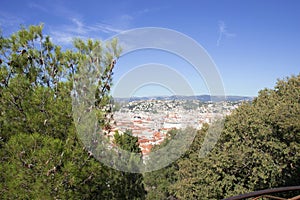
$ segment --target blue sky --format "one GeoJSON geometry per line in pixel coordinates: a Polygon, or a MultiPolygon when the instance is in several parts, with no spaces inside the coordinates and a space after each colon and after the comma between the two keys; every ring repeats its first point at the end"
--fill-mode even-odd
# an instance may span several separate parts
{"type": "MultiPolygon", "coordinates": [[[[239,0],[175,1],[166,1],[158,0],[146,1],[142,0],[108,1],[97,0],[89,1],[67,1],[49,0],[41,1],[25,0],[21,1],[13,0],[1,0],[0,13],[0,25],[3,35],[7,36],[13,32],[18,30],[21,24],[26,26],[43,22],[45,26],[44,32],[52,37],[54,42],[68,47],[74,37],[93,38],[104,40],[116,34],[129,29],[147,27],[161,27],[176,30],[194,39],[206,50],[215,63],[222,78],[226,95],[239,95],[256,96],[261,89],[274,87],[277,78],[283,78],[287,76],[299,74],[300,64],[300,1],[282,0],[239,0]]],[[[141,64],[150,62],[167,64],[172,67],[186,78],[193,88],[196,94],[207,93],[203,79],[195,73],[192,66],[168,53],[159,51],[149,50],[140,52],[133,52],[120,58],[115,70],[115,81],[119,80],[126,73],[141,64]]],[[[141,95],[157,95],[152,92],[154,87],[158,94],[167,94],[168,88],[158,88],[157,83],[152,89],[148,86],[140,89],[136,94],[141,95]]]]}

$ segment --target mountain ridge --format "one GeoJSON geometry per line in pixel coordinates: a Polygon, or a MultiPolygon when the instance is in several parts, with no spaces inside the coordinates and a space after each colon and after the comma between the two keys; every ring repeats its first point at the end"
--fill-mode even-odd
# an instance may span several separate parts
{"type": "Polygon", "coordinates": [[[178,95],[174,95],[170,96],[158,96],[138,97],[116,97],[113,99],[117,102],[127,102],[136,101],[155,100],[197,100],[205,102],[210,102],[210,101],[214,102],[227,101],[252,101],[254,97],[245,96],[231,95],[227,96],[207,95],[196,95],[192,96],[178,95]]]}

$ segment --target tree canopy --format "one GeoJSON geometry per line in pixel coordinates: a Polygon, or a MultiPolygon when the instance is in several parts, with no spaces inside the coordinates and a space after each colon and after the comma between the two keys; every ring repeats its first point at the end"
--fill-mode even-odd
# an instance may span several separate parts
{"type": "MultiPolygon", "coordinates": [[[[93,157],[92,153],[88,151],[79,139],[75,127],[72,112],[72,101],[71,97],[74,79],[78,78],[77,74],[85,70],[86,63],[97,66],[99,70],[97,77],[97,90],[93,109],[97,109],[99,122],[103,127],[109,124],[102,109],[110,102],[110,89],[112,82],[112,71],[121,50],[116,40],[106,43],[99,41],[74,39],[74,50],[64,50],[59,46],[52,43],[50,37],[43,34],[43,25],[20,28],[22,29],[7,38],[0,36],[0,155],[0,196],[4,199],[39,199],[43,198],[50,199],[144,199],[145,193],[140,178],[134,174],[117,171],[102,164],[93,157]],[[128,189],[124,191],[124,187],[130,188],[130,195],[125,195],[128,189]]],[[[134,149],[138,149],[137,144],[131,142],[129,137],[122,145],[134,149]]]]}
{"type": "Polygon", "coordinates": [[[300,185],[300,97],[300,74],[283,80],[279,80],[274,89],[265,89],[259,92],[259,96],[250,103],[245,103],[228,116],[225,121],[224,128],[216,146],[211,153],[204,158],[197,157],[199,147],[178,161],[179,169],[176,173],[179,178],[177,182],[169,188],[179,199],[219,199],[257,190],[285,186],[300,185]]]}
{"type": "MultiPolygon", "coordinates": [[[[89,73],[91,69],[85,66],[97,67],[93,76],[97,81],[93,83],[96,89],[93,102],[90,108],[96,110],[98,123],[102,127],[109,130],[112,113],[110,91],[114,66],[122,50],[115,39],[107,43],[100,41],[74,39],[74,50],[64,50],[58,45],[53,44],[50,37],[43,34],[43,24],[22,29],[6,38],[0,35],[0,195],[2,199],[168,199],[219,199],[247,192],[274,187],[300,185],[300,74],[278,81],[274,89],[265,89],[260,91],[258,96],[251,102],[244,103],[225,118],[223,129],[216,145],[205,157],[199,155],[206,134],[212,132],[210,140],[214,141],[213,135],[216,125],[205,125],[197,133],[190,147],[177,161],[162,169],[142,174],[114,170],[95,159],[93,153],[78,137],[72,110],[72,97],[74,84],[83,77],[77,74],[89,73]]],[[[137,138],[128,131],[123,134],[115,133],[113,143],[122,149],[135,154],[141,154],[137,138]]],[[[185,135],[183,130],[174,130],[169,133],[170,137],[159,146],[154,147],[153,151],[166,146],[179,132],[183,139],[190,139],[189,135],[185,135]]],[[[131,167],[142,160],[131,160],[131,167]]],[[[180,140],[175,147],[180,150],[180,140]]],[[[167,149],[172,154],[174,146],[167,149]]],[[[77,92],[85,89],[83,84],[77,92]]],[[[167,154],[163,159],[170,159],[167,154]]]]}

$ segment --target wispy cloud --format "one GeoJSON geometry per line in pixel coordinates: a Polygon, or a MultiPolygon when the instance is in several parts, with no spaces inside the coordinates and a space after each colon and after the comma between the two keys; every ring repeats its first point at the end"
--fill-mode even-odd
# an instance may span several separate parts
{"type": "Polygon", "coordinates": [[[39,3],[35,2],[30,2],[26,5],[30,8],[36,11],[40,11],[45,13],[50,14],[54,16],[67,17],[72,17],[70,16],[77,18],[79,17],[79,14],[69,9],[68,7],[64,6],[62,1],[54,0],[50,1],[39,1],[39,3]]]}
{"type": "Polygon", "coordinates": [[[98,23],[94,25],[89,27],[91,29],[89,30],[99,31],[110,34],[116,34],[121,32],[125,30],[124,29],[116,28],[111,25],[103,23],[98,23]]]}
{"type": "Polygon", "coordinates": [[[145,9],[140,10],[135,13],[137,14],[145,14],[150,12],[151,10],[149,8],[145,8],[145,9]]]}
{"type": "Polygon", "coordinates": [[[71,44],[74,38],[80,38],[86,40],[84,39],[90,38],[101,39],[101,33],[109,34],[110,35],[119,33],[125,30],[124,29],[118,28],[117,28],[109,24],[103,23],[96,23],[92,25],[85,24],[82,20],[76,18],[72,18],[68,21],[71,23],[67,25],[62,25],[58,27],[51,27],[50,30],[50,34],[54,42],[61,44],[67,45],[71,44]]]}
{"type": "Polygon", "coordinates": [[[134,14],[140,15],[147,14],[152,12],[156,12],[167,8],[169,7],[157,7],[153,8],[147,8],[136,11],[134,14]]]}
{"type": "Polygon", "coordinates": [[[236,35],[237,34],[228,32],[226,24],[222,21],[219,21],[218,28],[219,26],[219,36],[217,42],[217,46],[219,46],[221,41],[223,37],[235,37],[236,35]]]}
{"type": "Polygon", "coordinates": [[[73,42],[74,38],[79,38],[84,39],[88,38],[88,34],[89,36],[91,31],[90,28],[85,25],[84,24],[82,21],[76,18],[72,18],[70,19],[69,20],[70,24],[65,24],[57,26],[50,26],[50,35],[53,41],[56,43],[63,45],[69,45],[73,42]]]}
{"type": "Polygon", "coordinates": [[[114,34],[119,33],[132,27],[132,25],[134,18],[132,15],[126,14],[122,14],[120,15],[116,15],[115,17],[108,20],[102,20],[104,21],[99,24],[105,25],[101,27],[104,28],[103,31],[108,31],[114,34]]]}
{"type": "Polygon", "coordinates": [[[50,9],[46,9],[48,8],[45,6],[40,5],[42,4],[38,4],[34,2],[29,2],[28,5],[29,8],[34,9],[40,10],[40,11],[48,13],[50,12],[50,9]]]}
{"type": "Polygon", "coordinates": [[[63,4],[62,2],[58,1],[54,3],[49,1],[37,3],[33,2],[26,5],[31,8],[57,17],[62,18],[61,23],[56,24],[48,24],[49,33],[53,41],[63,45],[67,45],[71,44],[74,38],[80,38],[84,39],[89,38],[95,38],[100,39],[101,36],[106,35],[113,36],[111,35],[117,34],[131,27],[133,17],[127,14],[123,14],[115,15],[115,17],[107,19],[108,20],[102,19],[101,21],[91,22],[85,22],[84,17],[80,13],[76,12],[63,4]]]}
{"type": "Polygon", "coordinates": [[[8,27],[22,25],[20,24],[24,23],[24,20],[23,19],[11,14],[11,13],[6,12],[2,11],[0,11],[0,25],[3,29],[3,27],[8,27]]]}
{"type": "Polygon", "coordinates": [[[90,30],[90,28],[84,24],[81,20],[74,18],[71,19],[71,20],[73,24],[73,26],[67,28],[68,33],[69,32],[73,32],[80,35],[84,35],[88,33],[90,30]]]}
{"type": "MultiPolygon", "coordinates": [[[[75,37],[79,37],[77,36],[72,33],[70,33],[58,30],[54,30],[52,31],[51,32],[51,39],[56,43],[64,45],[68,45],[72,44],[73,41],[75,37]]],[[[82,39],[82,36],[81,37],[82,39]]]]}

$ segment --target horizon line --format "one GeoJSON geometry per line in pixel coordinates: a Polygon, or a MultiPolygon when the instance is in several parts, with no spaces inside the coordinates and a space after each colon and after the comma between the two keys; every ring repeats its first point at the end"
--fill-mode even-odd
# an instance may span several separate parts
{"type": "Polygon", "coordinates": [[[218,95],[202,94],[196,94],[194,95],[151,95],[139,96],[121,97],[117,97],[111,96],[114,98],[144,98],[148,97],[146,98],[162,97],[177,97],[175,96],[182,97],[190,97],[203,96],[220,97],[244,97],[253,98],[258,96],[256,95],[257,96],[247,95],[218,95]]]}

